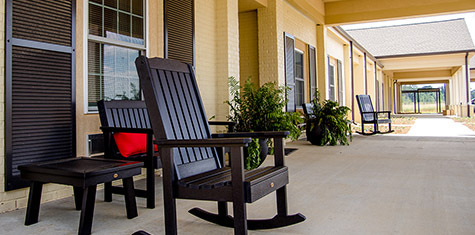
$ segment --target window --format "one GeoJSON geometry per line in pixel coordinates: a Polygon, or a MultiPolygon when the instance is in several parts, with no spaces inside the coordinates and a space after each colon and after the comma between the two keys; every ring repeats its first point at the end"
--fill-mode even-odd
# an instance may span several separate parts
{"type": "Polygon", "coordinates": [[[329,99],[333,101],[336,101],[335,88],[335,67],[333,64],[329,63],[328,70],[328,91],[329,99]]]}
{"type": "Polygon", "coordinates": [[[304,94],[304,54],[303,52],[299,50],[295,50],[295,103],[298,108],[302,107],[302,103],[303,104],[305,99],[304,94]]]}
{"type": "Polygon", "coordinates": [[[144,25],[144,0],[89,0],[89,7],[88,60],[88,92],[87,96],[88,102],[88,111],[97,111],[97,101],[102,99],[109,100],[140,100],[140,88],[138,76],[135,67],[134,62],[137,56],[144,54],[145,48],[144,25]]]}
{"type": "Polygon", "coordinates": [[[328,99],[339,102],[342,105],[344,105],[344,83],[342,71],[343,67],[341,61],[332,57],[328,57],[328,99]]]}
{"type": "Polygon", "coordinates": [[[337,82],[338,90],[338,100],[340,105],[343,105],[344,103],[344,86],[342,70],[342,62],[339,60],[337,60],[337,71],[336,76],[337,74],[337,78],[338,84],[337,82]]]}

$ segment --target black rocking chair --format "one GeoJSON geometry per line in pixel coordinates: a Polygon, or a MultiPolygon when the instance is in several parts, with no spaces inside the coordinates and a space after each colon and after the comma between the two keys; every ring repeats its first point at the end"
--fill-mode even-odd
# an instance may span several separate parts
{"type": "Polygon", "coordinates": [[[192,199],[217,201],[218,213],[214,214],[195,207],[188,212],[203,219],[223,226],[234,227],[235,234],[247,234],[247,229],[267,229],[291,225],[304,221],[305,217],[301,214],[289,215],[287,211],[286,184],[288,184],[288,169],[284,164],[284,147],[283,140],[289,132],[224,133],[211,135],[192,66],[175,60],[156,58],[151,59],[141,56],[135,60],[156,141],[162,161],[166,234],[177,234],[176,199],[192,199]],[[243,169],[243,148],[252,140],[247,137],[265,137],[274,139],[275,153],[275,166],[269,166],[247,171],[243,169]],[[276,190],[277,197],[277,213],[273,218],[265,220],[248,220],[246,213],[246,203],[251,203],[276,190]],[[219,158],[218,152],[222,152],[223,147],[230,147],[230,167],[224,167],[219,158]],[[228,215],[227,201],[233,203],[234,217],[228,215]]]}
{"type": "Polygon", "coordinates": [[[371,135],[379,133],[387,133],[394,132],[391,127],[391,116],[390,111],[374,111],[370,96],[368,95],[356,95],[357,101],[359,108],[361,116],[361,132],[357,132],[364,135],[371,135]],[[369,123],[374,125],[373,132],[365,133],[364,126],[365,123],[369,123]],[[379,124],[389,124],[389,130],[386,132],[379,132],[379,124]],[[386,114],[386,117],[381,118],[378,114],[386,114]]]}

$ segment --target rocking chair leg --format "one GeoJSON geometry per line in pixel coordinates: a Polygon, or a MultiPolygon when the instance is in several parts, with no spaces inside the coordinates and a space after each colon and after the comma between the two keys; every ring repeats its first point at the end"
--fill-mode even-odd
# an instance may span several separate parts
{"type": "Polygon", "coordinates": [[[227,202],[223,201],[218,201],[218,215],[224,217],[228,216],[228,211],[227,202]]]}
{"type": "Polygon", "coordinates": [[[246,235],[247,233],[247,222],[246,205],[242,197],[241,199],[237,199],[233,200],[233,204],[234,224],[234,234],[237,235],[246,235]]]}
{"type": "Polygon", "coordinates": [[[243,158],[242,148],[237,148],[233,147],[231,150],[231,170],[232,182],[231,180],[232,188],[232,197],[234,221],[234,235],[247,235],[247,220],[245,196],[244,187],[244,183],[243,158]]]}
{"type": "MultiPolygon", "coordinates": [[[[174,175],[173,176],[174,172],[172,172],[173,164],[167,157],[162,160],[163,168],[163,196],[165,221],[165,225],[166,235],[176,235],[177,233],[176,205],[176,200],[173,194],[173,187],[172,183],[174,175]]],[[[171,156],[171,159],[173,159],[172,149],[168,148],[160,148],[160,156],[171,156]]]]}
{"type": "Polygon", "coordinates": [[[146,200],[147,208],[151,209],[155,208],[155,174],[154,176],[155,170],[153,164],[154,163],[148,163],[150,164],[146,169],[146,200]]]}
{"type": "Polygon", "coordinates": [[[147,208],[151,209],[155,208],[155,170],[157,162],[154,158],[154,154],[153,149],[154,151],[153,135],[149,134],[147,134],[147,158],[145,163],[146,169],[146,200],[147,208]]]}
{"type": "Polygon", "coordinates": [[[277,210],[277,215],[280,216],[287,216],[288,213],[287,208],[286,190],[286,186],[283,186],[283,187],[277,190],[276,192],[277,210]]]}

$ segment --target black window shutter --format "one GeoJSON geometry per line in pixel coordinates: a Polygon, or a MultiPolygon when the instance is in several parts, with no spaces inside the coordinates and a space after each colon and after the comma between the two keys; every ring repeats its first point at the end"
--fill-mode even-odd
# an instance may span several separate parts
{"type": "Polygon", "coordinates": [[[294,50],[295,52],[294,37],[289,34],[284,32],[284,40],[285,72],[286,86],[290,89],[287,94],[287,100],[288,102],[286,108],[286,112],[296,112],[295,97],[295,76],[294,72],[295,68],[294,50]]]}
{"type": "Polygon", "coordinates": [[[175,59],[188,64],[194,65],[194,0],[164,0],[164,22],[165,54],[165,58],[175,59]]]}
{"type": "Polygon", "coordinates": [[[310,86],[309,84],[310,91],[309,89],[310,98],[312,99],[314,98],[317,81],[316,76],[316,54],[315,47],[308,45],[309,57],[309,82],[310,86]]]}
{"type": "Polygon", "coordinates": [[[11,190],[28,186],[28,182],[21,180],[17,169],[19,165],[64,158],[75,157],[76,153],[75,132],[75,66],[75,55],[74,51],[75,43],[75,0],[7,0],[6,34],[5,89],[5,190],[11,190]]]}

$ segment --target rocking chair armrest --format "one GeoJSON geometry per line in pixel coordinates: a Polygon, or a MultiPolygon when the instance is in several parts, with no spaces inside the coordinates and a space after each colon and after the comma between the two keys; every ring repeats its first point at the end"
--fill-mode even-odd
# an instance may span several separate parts
{"type": "Polygon", "coordinates": [[[190,147],[232,147],[230,146],[245,147],[251,142],[251,138],[221,138],[213,139],[202,139],[180,140],[157,140],[153,142],[161,148],[190,147]]]}
{"type": "Polygon", "coordinates": [[[365,114],[372,114],[385,113],[389,113],[392,111],[363,111],[360,113],[365,114]]]}
{"type": "Polygon", "coordinates": [[[231,138],[240,137],[261,138],[285,138],[289,135],[289,131],[259,131],[255,132],[240,132],[224,133],[220,133],[212,134],[213,139],[214,138],[231,138]]]}
{"type": "Polygon", "coordinates": [[[208,121],[208,124],[211,125],[226,126],[228,127],[228,131],[234,131],[235,125],[236,127],[236,122],[228,121],[208,121]]]}
{"type": "Polygon", "coordinates": [[[128,128],[110,127],[100,127],[100,128],[104,133],[109,132],[109,133],[116,132],[136,133],[142,133],[149,134],[153,134],[153,130],[150,128],[128,128]]]}
{"type": "Polygon", "coordinates": [[[376,111],[373,113],[389,113],[392,111],[376,111]]]}

